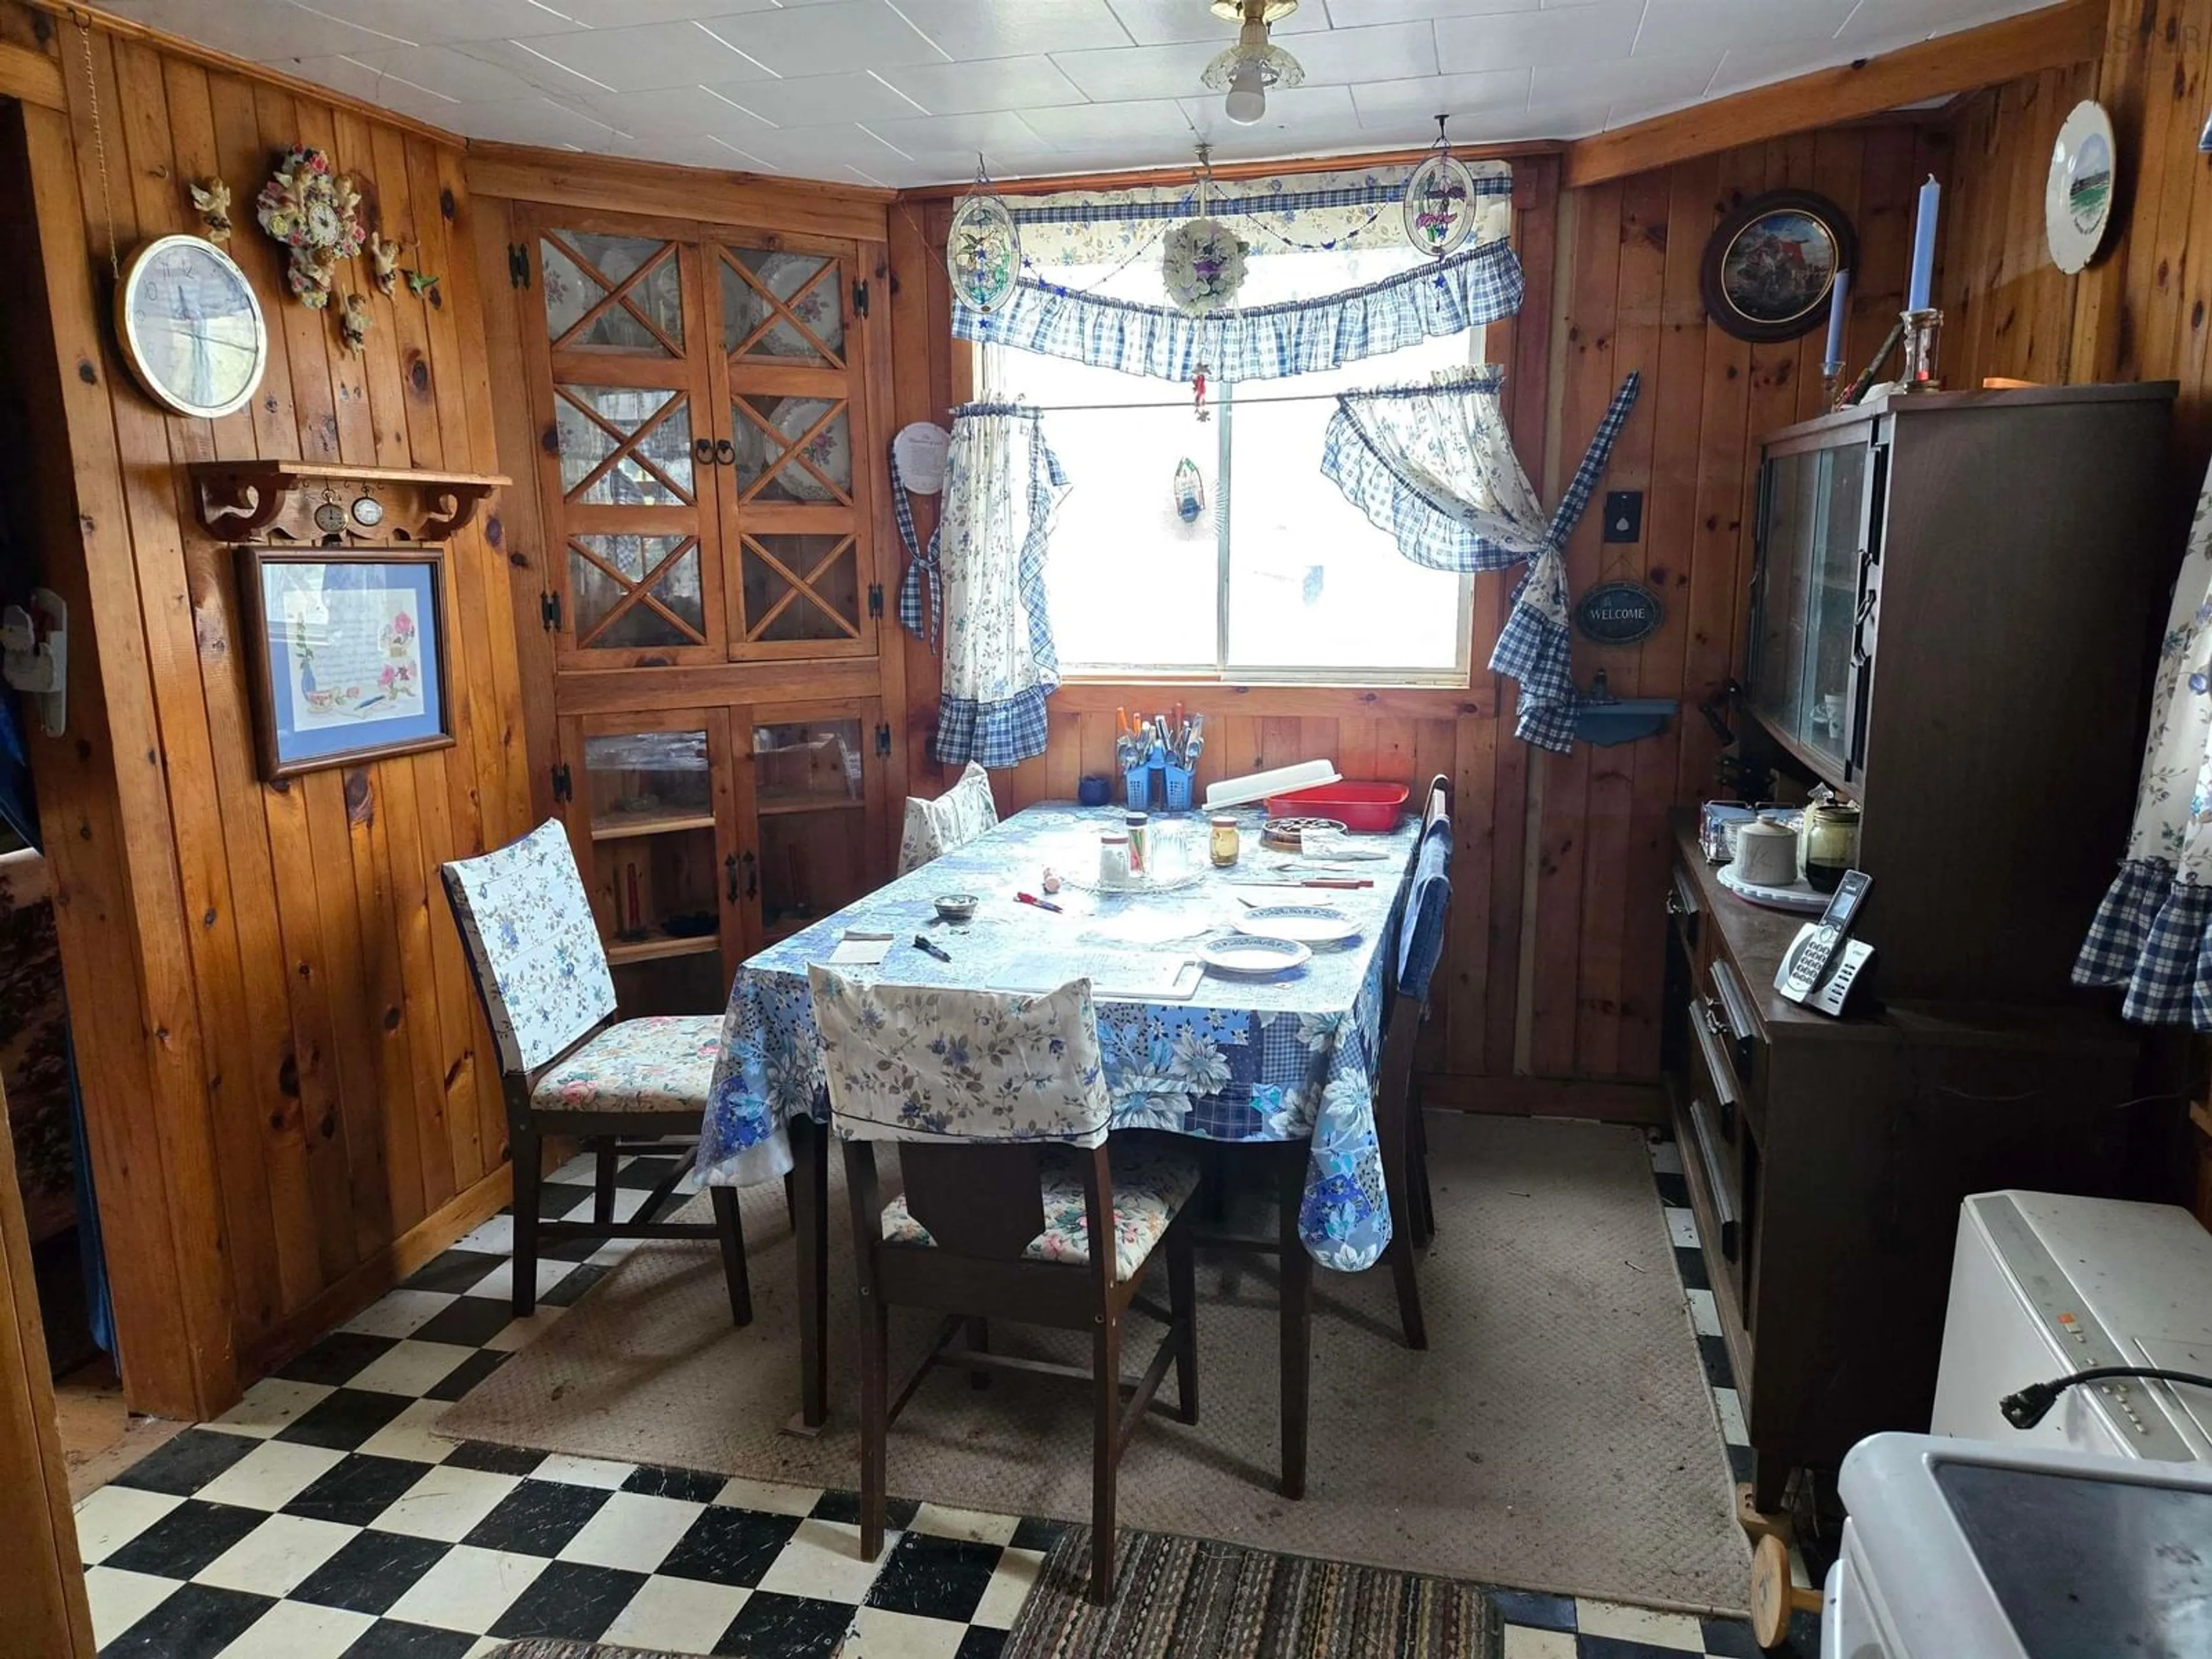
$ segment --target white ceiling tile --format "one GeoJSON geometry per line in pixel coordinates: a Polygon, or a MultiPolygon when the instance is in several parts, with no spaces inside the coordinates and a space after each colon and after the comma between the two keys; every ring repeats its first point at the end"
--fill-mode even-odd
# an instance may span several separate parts
{"type": "Polygon", "coordinates": [[[1328,13],[1334,27],[1341,29],[1375,24],[1415,21],[1429,21],[1451,15],[1492,15],[1540,10],[1541,0],[1328,0],[1328,13]]]}
{"type": "MultiPolygon", "coordinates": [[[[780,0],[523,0],[544,16],[544,22],[487,33],[513,39],[579,28],[610,28],[694,19],[707,16],[775,9],[780,0]]],[[[474,11],[477,0],[457,0],[453,8],[459,11],[474,11]]],[[[385,0],[352,0],[352,4],[382,4],[385,0]]]]}
{"type": "Polygon", "coordinates": [[[1434,25],[1441,71],[1450,74],[1544,64],[1572,64],[1627,56],[1635,44],[1644,0],[1596,0],[1587,5],[1499,15],[1439,18],[1434,25]]]}
{"type": "Polygon", "coordinates": [[[772,72],[727,44],[719,31],[728,20],[716,19],[708,22],[673,21],[574,33],[507,43],[526,52],[535,52],[611,91],[647,91],[681,86],[769,78],[772,72]]]}
{"type": "Polygon", "coordinates": [[[856,125],[842,126],[763,131],[730,141],[734,147],[775,170],[796,172],[811,176],[823,176],[828,168],[852,165],[879,178],[902,160],[894,150],[856,125]]]}
{"type": "Polygon", "coordinates": [[[1437,70],[1433,29],[1425,21],[1357,28],[1340,28],[1310,36],[1285,45],[1304,67],[1306,84],[1356,84],[1359,82],[1425,76],[1437,70]]]}
{"type": "Polygon", "coordinates": [[[562,100],[564,103],[641,139],[721,139],[741,145],[750,137],[774,130],[771,124],[742,108],[708,87],[689,87],[629,94],[592,94],[562,100]]]}
{"type": "Polygon", "coordinates": [[[1083,104],[1084,94],[1047,56],[1026,56],[954,64],[929,64],[885,68],[881,77],[932,113],[950,114],[1083,104]]]}
{"type": "MultiPolygon", "coordinates": [[[[447,127],[457,125],[464,109],[460,101],[408,81],[398,79],[344,57],[322,56],[274,61],[272,66],[336,91],[420,120],[447,127]]],[[[508,80],[508,93],[530,90],[508,80]]]]}
{"type": "Polygon", "coordinates": [[[1542,65],[1533,70],[1529,99],[1534,106],[1607,99],[1610,103],[1654,100],[1693,100],[1702,97],[1721,63],[1720,54],[1716,52],[1663,56],[1641,56],[1575,66],[1542,65]]]}
{"type": "Polygon", "coordinates": [[[834,74],[729,82],[714,89],[764,121],[777,127],[806,127],[917,117],[932,112],[884,80],[865,70],[834,74]]]}
{"type": "MultiPolygon", "coordinates": [[[[458,105],[523,98],[544,88],[520,78],[509,66],[485,62],[453,46],[433,45],[413,47],[390,47],[349,52],[343,56],[363,72],[362,80],[371,87],[390,82],[410,83],[458,105]]],[[[355,91],[372,102],[384,102],[379,91],[355,91]]]]}
{"type": "Polygon", "coordinates": [[[1083,103],[1023,111],[1024,123],[1054,149],[1072,150],[1112,145],[1146,146],[1162,140],[1179,140],[1188,146],[1190,129],[1177,100],[1168,98],[1102,103],[1083,103]]]}
{"type": "MultiPolygon", "coordinates": [[[[1196,0],[1107,0],[1133,41],[1141,46],[1185,42],[1212,42],[1216,51],[1234,43],[1238,26],[1214,15],[1209,6],[1196,0]]],[[[1273,26],[1273,35],[1282,37],[1313,33],[1331,27],[1332,10],[1322,0],[1305,0],[1297,10],[1273,26]]]]}
{"type": "Polygon", "coordinates": [[[1131,45],[1133,41],[1104,0],[1052,0],[1042,5],[1032,0],[897,0],[898,9],[911,25],[955,60],[1131,45]]]}
{"type": "MultiPolygon", "coordinates": [[[[290,0],[301,9],[343,22],[365,26],[416,45],[571,31],[586,26],[568,15],[570,8],[558,0],[541,5],[530,0],[290,0]]],[[[727,0],[726,9],[742,9],[750,0],[727,0]]],[[[699,0],[689,0],[696,11],[699,0]]]]}
{"type": "Polygon", "coordinates": [[[2051,0],[1863,0],[1839,32],[1838,39],[1860,46],[1876,40],[1917,40],[1997,20],[2049,3],[2051,0]]]}
{"type": "MultiPolygon", "coordinates": [[[[1344,84],[1364,80],[1402,78],[1432,74],[1437,69],[1433,33],[1427,24],[1404,24],[1370,28],[1320,32],[1282,43],[1301,63],[1308,86],[1344,84]]],[[[1225,40],[1054,54],[1054,60],[1091,100],[1103,101],[1188,94],[1199,89],[1204,67],[1229,42],[1225,40]]]]}
{"type": "Polygon", "coordinates": [[[1054,54],[1054,63],[1093,101],[1121,101],[1157,97],[1175,97],[1197,88],[1203,68],[1230,40],[1113,49],[1054,54]]]}
{"type": "Polygon", "coordinates": [[[544,96],[472,105],[469,117],[472,136],[509,143],[551,147],[572,147],[588,151],[605,150],[614,130],[603,121],[592,118],[544,96]]]}
{"type": "Polygon", "coordinates": [[[865,130],[894,148],[912,155],[936,153],[967,153],[971,170],[975,152],[981,151],[988,164],[995,150],[1010,154],[1047,151],[1052,147],[1025,125],[1021,116],[1006,111],[967,114],[914,117],[866,122],[865,130]]]}
{"type": "Polygon", "coordinates": [[[1262,119],[1248,126],[1231,121],[1225,114],[1223,94],[1207,93],[1178,100],[1198,137],[1213,144],[1217,159],[1237,159],[1285,154],[1282,145],[1306,140],[1318,146],[1333,146],[1373,137],[1361,129],[1349,88],[1339,86],[1310,86],[1268,92],[1262,119]]]}
{"type": "Polygon", "coordinates": [[[1532,71],[1521,68],[1446,76],[1430,76],[1353,85],[1351,90],[1362,124],[1371,128],[1431,123],[1438,113],[1457,118],[1477,109],[1495,110],[1526,105],[1532,71]]]}
{"type": "Polygon", "coordinates": [[[1831,44],[1858,4],[1858,0],[1649,0],[1634,50],[1638,55],[1680,55],[1710,50],[1718,52],[1734,47],[1794,43],[1831,44]]]}
{"type": "Polygon", "coordinates": [[[116,8],[125,15],[253,61],[269,61],[287,57],[328,55],[354,49],[407,43],[404,39],[333,17],[312,13],[285,0],[141,0],[116,8]]]}
{"type": "Polygon", "coordinates": [[[896,8],[883,0],[836,0],[831,3],[787,7],[725,20],[714,25],[717,34],[778,76],[793,76],[946,62],[946,54],[906,22],[896,8]]]}

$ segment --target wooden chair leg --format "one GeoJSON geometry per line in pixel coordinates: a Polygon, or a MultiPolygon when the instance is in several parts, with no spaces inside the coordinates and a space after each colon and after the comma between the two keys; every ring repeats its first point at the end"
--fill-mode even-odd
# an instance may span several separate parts
{"type": "Polygon", "coordinates": [[[542,1142],[537,1133],[511,1129],[510,1142],[513,1176],[512,1312],[516,1318],[530,1316],[535,1307],[540,1197],[542,1142]]]}
{"type": "Polygon", "coordinates": [[[1376,1121],[1392,1237],[1384,1253],[1395,1281],[1404,1340],[1409,1349],[1420,1350],[1426,1347],[1425,1326],[1419,1301],[1415,1250],[1419,1225],[1409,1171],[1413,1137],[1407,1100],[1402,1090],[1385,1082],[1376,1102],[1376,1121]]]}
{"type": "Polygon", "coordinates": [[[608,1137],[597,1143],[593,1219],[602,1227],[613,1224],[618,1161],[616,1138],[608,1137]]]}
{"type": "Polygon", "coordinates": [[[1280,1249],[1281,1493],[1287,1498],[1303,1498],[1305,1488],[1310,1404],[1312,1263],[1297,1225],[1304,1195],[1309,1149],[1301,1142],[1289,1149],[1283,1160],[1279,1197],[1279,1243],[1280,1249]]]}
{"type": "Polygon", "coordinates": [[[1176,1367],[1179,1420],[1189,1425],[1197,1422],[1200,1401],[1195,1328],[1195,1246],[1193,1231],[1186,1224],[1171,1228],[1167,1243],[1170,1309],[1176,1325],[1178,1343],[1176,1367]]]}
{"type": "Polygon", "coordinates": [[[1408,1184],[1415,1213],[1415,1243],[1425,1249],[1433,1241],[1436,1231],[1434,1206],[1429,1173],[1425,1115],[1416,1097],[1409,1110],[1410,1152],[1408,1184]]]}
{"type": "Polygon", "coordinates": [[[796,1193],[796,1170],[783,1176],[783,1187],[786,1202],[787,1219],[796,1232],[798,1213],[798,1203],[796,1193]]]}
{"type": "Polygon", "coordinates": [[[1109,1313],[1096,1329],[1094,1339],[1094,1443],[1092,1549],[1090,1600],[1101,1606],[1113,1600],[1119,1429],[1121,1417],[1121,1328],[1118,1316],[1109,1313]]]}
{"type": "Polygon", "coordinates": [[[1401,1221],[1394,1221],[1394,1236],[1384,1254],[1394,1279],[1400,1311],[1404,1341],[1409,1349],[1424,1352],[1428,1346],[1417,1274],[1416,1242],[1410,1216],[1401,1221]]]}
{"type": "Polygon", "coordinates": [[[748,1266],[743,1234],[738,1194],[733,1188],[715,1185],[709,1188],[723,1261],[733,1324],[741,1328],[750,1323],[752,1317],[748,1266]]]}
{"type": "Polygon", "coordinates": [[[794,1219],[799,1320],[802,1393],[801,1422],[808,1429],[819,1428],[828,1418],[826,1364],[829,1313],[828,1252],[827,1243],[829,1129],[824,1126],[802,1120],[791,1124],[797,1212],[794,1219]]]}

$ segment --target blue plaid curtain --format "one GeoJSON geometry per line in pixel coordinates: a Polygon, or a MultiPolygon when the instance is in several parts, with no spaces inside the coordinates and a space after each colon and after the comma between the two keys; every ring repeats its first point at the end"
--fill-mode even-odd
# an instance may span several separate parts
{"type": "Polygon", "coordinates": [[[1512,448],[1498,396],[1503,376],[1494,366],[1439,374],[1431,383],[1343,393],[1326,432],[1322,470],[1376,526],[1393,534],[1406,557],[1429,568],[1473,574],[1527,564],[1489,665],[1521,684],[1516,736],[1557,753],[1572,750],[1579,696],[1572,680],[1564,550],[1601,477],[1640,389],[1640,374],[1631,373],[1616,393],[1558,507],[1547,519],[1512,448]]]}

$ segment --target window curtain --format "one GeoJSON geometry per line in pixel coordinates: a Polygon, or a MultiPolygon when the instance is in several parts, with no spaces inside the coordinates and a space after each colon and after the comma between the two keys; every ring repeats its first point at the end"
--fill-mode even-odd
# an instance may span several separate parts
{"type": "Polygon", "coordinates": [[[1392,534],[1406,558],[1429,568],[1470,574],[1527,563],[1489,665],[1521,684],[1516,736],[1558,753],[1571,750],[1579,699],[1571,676],[1565,546],[1588,503],[1640,389],[1640,374],[1631,374],[1618,390],[1560,503],[1547,518],[1512,447],[1499,397],[1503,373],[1494,366],[1438,373],[1429,383],[1341,393],[1325,437],[1322,470],[1375,525],[1392,534]]]}
{"type": "Polygon", "coordinates": [[[990,768],[1011,767],[1046,750],[1046,697],[1060,678],[1046,605],[1044,565],[1052,520],[1068,483],[1044,436],[1038,410],[1020,404],[975,402],[955,410],[946,458],[940,520],[932,541],[929,581],[942,584],[943,684],[934,757],[956,767],[974,759],[990,768]]]}
{"type": "MultiPolygon", "coordinates": [[[[1068,192],[1012,204],[1025,270],[1012,301],[988,315],[955,302],[954,335],[1167,380],[1188,381],[1201,372],[1224,382],[1266,380],[1322,371],[1497,321],[1518,311],[1525,281],[1510,243],[1511,173],[1505,162],[1471,163],[1479,204],[1477,240],[1464,251],[1343,291],[1193,316],[1171,305],[1103,291],[1123,271],[1157,265],[1165,231],[1202,211],[1196,184],[1111,192],[1068,192]],[[1111,267],[1107,279],[1075,289],[1052,280],[1054,272],[1070,267],[1111,267]]],[[[1231,227],[1255,260],[1286,253],[1405,247],[1400,210],[1407,167],[1208,185],[1203,211],[1231,227]]]]}
{"type": "Polygon", "coordinates": [[[2162,639],[2134,823],[2125,856],[2092,923],[2072,974],[2076,984],[2124,988],[2123,1017],[2142,1024],[2192,1025],[2199,1032],[2212,1032],[2212,472],[2209,472],[2197,504],[2162,639]]]}

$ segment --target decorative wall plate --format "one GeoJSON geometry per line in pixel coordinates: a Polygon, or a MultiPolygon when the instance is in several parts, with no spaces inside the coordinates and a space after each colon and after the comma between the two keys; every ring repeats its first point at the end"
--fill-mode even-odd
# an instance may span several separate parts
{"type": "Polygon", "coordinates": [[[1854,268],[1856,258],[1856,236],[1841,209],[1824,197],[1805,191],[1778,190],[1747,199],[1718,227],[1706,246],[1700,266],[1700,293],[1711,319],[1734,337],[1760,343],[1791,340],[1822,325],[1827,315],[1830,292],[1837,270],[1854,268]]]}
{"type": "Polygon", "coordinates": [[[955,298],[978,312],[988,313],[1001,309],[1014,295],[1020,267],[1019,235],[1006,203],[994,192],[962,197],[948,233],[945,258],[955,298]]]}
{"type": "Polygon", "coordinates": [[[915,494],[934,495],[942,489],[950,434],[945,428],[930,422],[916,422],[902,428],[893,438],[893,453],[903,488],[915,494]]]}
{"type": "Polygon", "coordinates": [[[1480,205],[1472,173],[1449,149],[1439,149],[1418,166],[1407,180],[1401,202],[1401,218],[1407,239],[1418,251],[1440,258],[1459,249],[1475,231],[1480,205]]]}
{"type": "Polygon", "coordinates": [[[133,254],[118,286],[115,304],[117,331],[125,362],[147,393],[169,410],[188,416],[213,419],[235,411],[251,398],[261,380],[269,352],[266,326],[258,301],[243,271],[228,254],[195,235],[176,234],[155,239],[133,254]]]}
{"type": "Polygon", "coordinates": [[[2108,227],[2117,181],[2115,139],[2109,114],[2094,100],[2082,100],[2069,112],[2057,137],[2046,182],[2045,198],[2046,238],[2054,263],[2067,274],[2077,273],[2096,258],[2108,227]]]}

